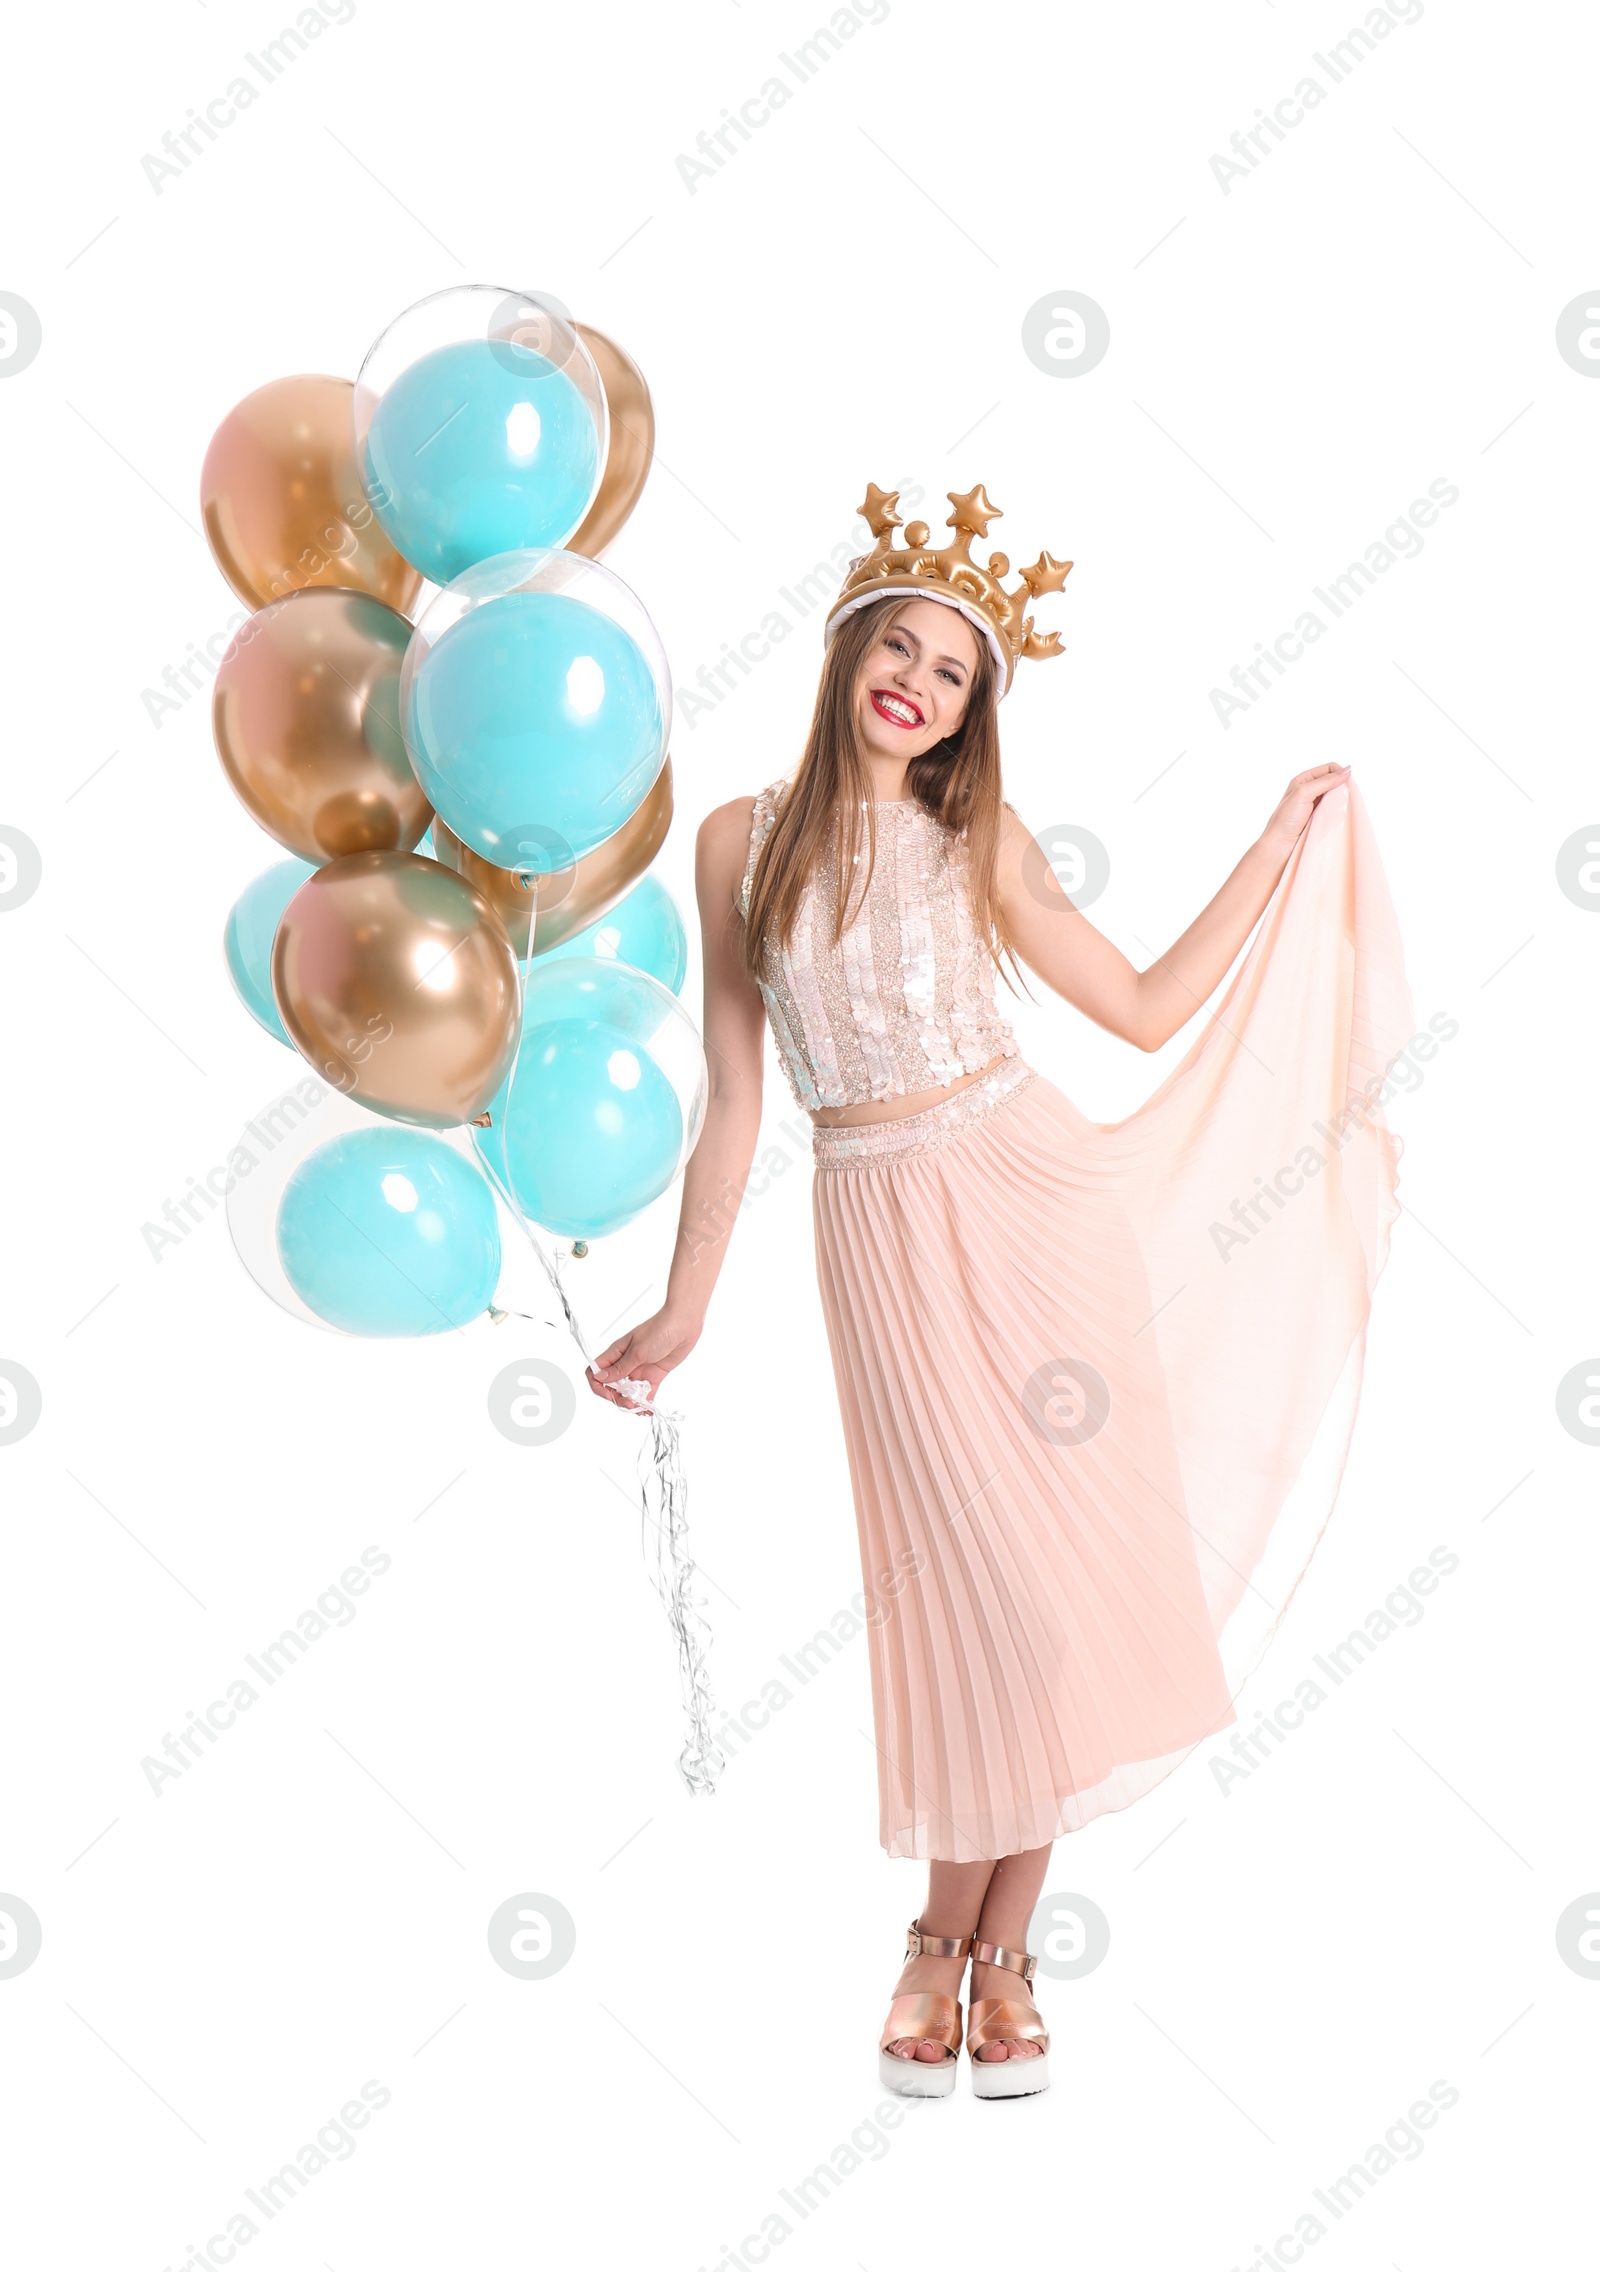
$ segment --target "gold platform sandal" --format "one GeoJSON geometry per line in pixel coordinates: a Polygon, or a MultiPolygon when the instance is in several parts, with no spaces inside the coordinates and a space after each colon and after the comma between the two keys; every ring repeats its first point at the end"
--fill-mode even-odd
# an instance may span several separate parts
{"type": "MultiPolygon", "coordinates": [[[[962,2009],[959,1997],[931,1992],[911,1992],[894,1997],[878,2043],[881,2085],[899,2095],[935,2098],[953,2093],[962,2034],[962,2009]],[[898,2057],[887,2048],[898,2039],[941,2043],[945,2056],[937,2061],[898,2057]]],[[[943,1937],[926,1934],[914,1920],[907,1931],[906,1957],[967,1958],[974,1936],[943,1937]]]]}
{"type": "MultiPolygon", "coordinates": [[[[1006,1998],[982,1998],[971,2001],[966,2039],[974,2095],[988,2100],[1039,2093],[1049,2087],[1048,2063],[1049,2035],[1034,2005],[1006,1998]],[[1003,2040],[1035,2041],[1041,2046],[1037,2056],[982,2060],[975,2055],[986,2045],[1003,2040]]],[[[971,1960],[1015,1972],[1030,1986],[1037,1967],[1036,1957],[978,1940],[974,1933],[971,1960]]]]}

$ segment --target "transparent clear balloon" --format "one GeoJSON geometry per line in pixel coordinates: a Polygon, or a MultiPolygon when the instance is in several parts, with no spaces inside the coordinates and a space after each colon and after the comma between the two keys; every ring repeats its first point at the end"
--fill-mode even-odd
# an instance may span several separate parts
{"type": "Polygon", "coordinates": [[[670,891],[653,872],[648,872],[594,924],[532,958],[539,962],[589,957],[626,964],[655,978],[678,997],[688,971],[688,938],[682,915],[670,891]]]}
{"type": "Polygon", "coordinates": [[[468,848],[497,867],[528,876],[560,873],[616,833],[650,793],[666,759],[672,723],[672,679],[664,648],[644,604],[612,570],[582,555],[550,547],[527,547],[479,562],[454,579],[422,612],[406,652],[398,693],[402,728],[412,764],[442,819],[468,848]]]}
{"type": "Polygon", "coordinates": [[[672,1184],[691,1155],[704,1123],[709,1081],[704,1049],[693,1019],[667,987],[633,966],[596,957],[574,957],[527,964],[522,1026],[512,1073],[489,1107],[490,1126],[472,1133],[486,1172],[519,1211],[546,1231],[587,1241],[622,1228],[672,1184]]]}
{"type": "MultiPolygon", "coordinates": [[[[279,1249],[279,1219],[285,1190],[298,1170],[319,1150],[339,1137],[384,1129],[384,1121],[310,1072],[271,1099],[245,1123],[229,1156],[224,1173],[224,1206],[230,1233],[241,1261],[258,1286],[283,1310],[320,1330],[351,1338],[310,1306],[292,1285],[279,1249]]],[[[484,1170],[464,1129],[429,1133],[480,1174],[484,1170]]]]}
{"type": "Polygon", "coordinates": [[[352,414],[355,465],[369,502],[389,541],[430,580],[443,585],[473,562],[518,545],[562,545],[579,528],[601,484],[609,440],[609,415],[601,373],[566,307],[549,292],[476,284],[450,287],[414,303],[390,324],[369,349],[355,384],[352,414]]]}

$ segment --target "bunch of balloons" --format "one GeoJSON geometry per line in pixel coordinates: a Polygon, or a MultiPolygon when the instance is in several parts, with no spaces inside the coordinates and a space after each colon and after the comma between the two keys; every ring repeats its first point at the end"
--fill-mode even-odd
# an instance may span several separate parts
{"type": "Polygon", "coordinates": [[[245,1008],[345,1100],[334,1135],[283,1150],[269,1244],[241,1251],[274,1298],[336,1330],[372,1336],[450,1331],[491,1306],[502,1260],[491,1183],[525,1222],[584,1245],[630,1220],[673,1182],[698,1136],[707,1095],[704,1050],[678,995],[688,962],[682,917],[659,880],[646,872],[672,820],[669,669],[648,614],[598,556],[634,508],[654,446],[649,390],[631,357],[548,295],[469,285],[434,294],[403,313],[372,345],[355,382],[310,375],[270,381],[232,409],[209,444],[202,477],[203,524],[222,573],[253,612],[221,661],[213,697],[214,738],[226,776],[249,812],[288,854],[244,888],[225,925],[226,963],[245,1008]]]}

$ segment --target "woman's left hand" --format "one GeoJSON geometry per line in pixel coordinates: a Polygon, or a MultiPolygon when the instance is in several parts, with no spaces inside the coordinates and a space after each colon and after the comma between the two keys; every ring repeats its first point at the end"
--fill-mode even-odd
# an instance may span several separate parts
{"type": "Polygon", "coordinates": [[[1292,779],[1263,832],[1263,838],[1287,856],[1303,830],[1321,796],[1350,780],[1351,767],[1330,763],[1299,774],[1292,779]]]}

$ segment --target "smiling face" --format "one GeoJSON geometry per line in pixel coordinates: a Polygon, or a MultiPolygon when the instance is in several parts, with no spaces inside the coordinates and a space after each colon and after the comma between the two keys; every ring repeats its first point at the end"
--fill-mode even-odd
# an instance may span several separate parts
{"type": "Polygon", "coordinates": [[[892,616],[862,661],[855,686],[855,720],[864,751],[905,764],[957,732],[965,715],[978,654],[978,632],[956,608],[931,600],[911,599],[892,616]]]}

